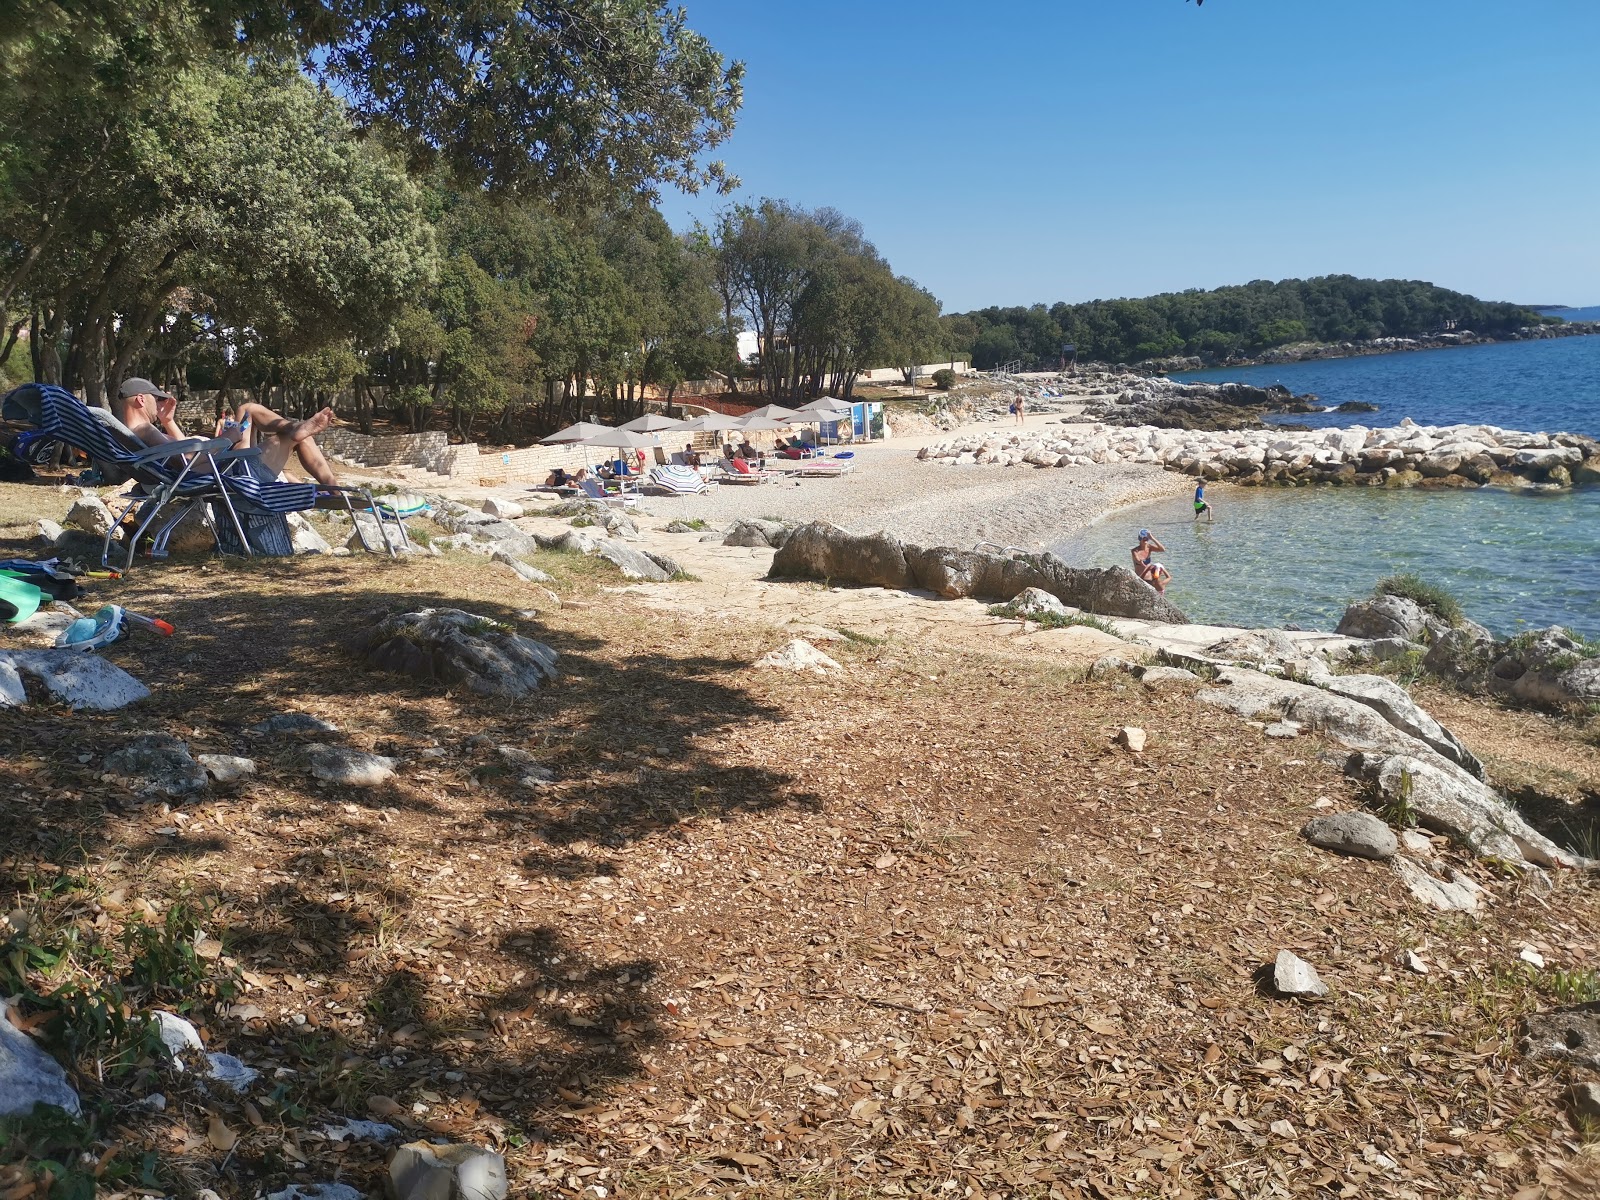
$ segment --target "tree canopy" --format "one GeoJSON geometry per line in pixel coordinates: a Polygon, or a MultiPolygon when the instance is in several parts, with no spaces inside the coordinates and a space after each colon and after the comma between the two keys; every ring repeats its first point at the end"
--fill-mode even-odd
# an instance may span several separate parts
{"type": "Polygon", "coordinates": [[[726,62],[703,36],[688,28],[684,11],[653,0],[433,0],[425,5],[366,0],[17,0],[0,35],[0,102],[22,93],[97,94],[112,104],[138,97],[154,81],[208,53],[297,59],[309,76],[327,84],[346,100],[356,127],[385,134],[417,166],[444,165],[461,184],[536,195],[592,198],[616,190],[651,194],[663,182],[691,191],[729,182],[724,167],[703,157],[728,137],[742,99],[743,65],[726,62]]]}
{"type": "Polygon", "coordinates": [[[1458,327],[1492,337],[1545,319],[1518,305],[1485,301],[1421,281],[1361,279],[1343,274],[1301,280],[1259,281],[1207,291],[1197,289],[1148,297],[1008,308],[994,307],[945,317],[945,332],[953,346],[971,353],[974,366],[984,370],[1020,359],[1026,369],[1054,367],[1064,344],[1076,345],[1078,358],[1112,362],[1130,362],[1175,355],[1200,355],[1215,359],[1237,358],[1296,341],[1333,342],[1391,337],[1414,337],[1458,327]]]}
{"type": "Polygon", "coordinates": [[[945,337],[938,321],[939,301],[911,280],[897,276],[865,236],[860,224],[829,208],[810,211],[768,198],[755,205],[738,206],[723,215],[713,238],[717,257],[717,283],[729,323],[741,318],[756,335],[759,347],[758,371],[771,396],[815,395],[826,389],[848,397],[861,370],[884,366],[910,368],[944,354],[945,337]]]}

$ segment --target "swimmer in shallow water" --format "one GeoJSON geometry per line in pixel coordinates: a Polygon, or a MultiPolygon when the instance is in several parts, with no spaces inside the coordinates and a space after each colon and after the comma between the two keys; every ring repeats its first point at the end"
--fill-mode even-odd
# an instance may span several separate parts
{"type": "MultiPolygon", "coordinates": [[[[1166,548],[1146,529],[1140,529],[1138,537],[1138,542],[1131,552],[1134,573],[1140,579],[1156,587],[1150,576],[1153,570],[1161,566],[1151,558],[1152,552],[1165,552],[1166,548]]],[[[1170,575],[1164,567],[1159,569],[1170,579],[1170,575]]],[[[1164,584],[1156,590],[1164,591],[1164,584]]]]}

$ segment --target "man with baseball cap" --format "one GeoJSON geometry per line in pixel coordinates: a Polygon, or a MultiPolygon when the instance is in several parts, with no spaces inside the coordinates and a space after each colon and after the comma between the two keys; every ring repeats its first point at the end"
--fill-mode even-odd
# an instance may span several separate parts
{"type": "MultiPolygon", "coordinates": [[[[337,487],[337,480],[327,460],[312,438],[333,424],[333,409],[325,408],[307,420],[292,420],[256,403],[240,404],[235,414],[239,424],[226,431],[238,443],[247,444],[251,425],[260,436],[261,464],[275,476],[283,471],[291,455],[297,457],[304,471],[318,482],[337,487]]],[[[185,439],[186,435],[175,421],[176,398],[142,377],[133,377],[123,381],[118,390],[114,413],[146,445],[155,446],[185,439]]]]}

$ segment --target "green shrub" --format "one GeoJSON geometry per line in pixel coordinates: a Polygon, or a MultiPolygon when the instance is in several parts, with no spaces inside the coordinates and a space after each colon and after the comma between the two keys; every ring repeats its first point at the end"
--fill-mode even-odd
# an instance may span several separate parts
{"type": "Polygon", "coordinates": [[[1084,613],[1059,614],[1044,612],[1022,616],[1011,603],[993,605],[988,609],[989,615],[1030,621],[1042,629],[1054,629],[1078,626],[1092,628],[1116,636],[1116,630],[1106,619],[1092,614],[1084,613]]]}
{"type": "Polygon", "coordinates": [[[1466,618],[1459,602],[1444,589],[1428,583],[1414,573],[1405,573],[1384,578],[1376,585],[1375,596],[1389,595],[1411,600],[1427,611],[1454,627],[1462,625],[1466,618]]]}
{"type": "Polygon", "coordinates": [[[954,371],[949,368],[942,368],[933,372],[932,379],[933,384],[938,390],[948,391],[955,385],[956,377],[954,371]]]}

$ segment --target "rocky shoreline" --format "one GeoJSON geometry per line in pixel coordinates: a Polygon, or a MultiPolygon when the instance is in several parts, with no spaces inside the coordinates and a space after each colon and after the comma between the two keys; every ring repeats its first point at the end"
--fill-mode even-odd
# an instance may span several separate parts
{"type": "Polygon", "coordinates": [[[1492,486],[1549,492],[1600,481],[1600,441],[1579,434],[1512,431],[1485,425],[1420,426],[1407,419],[1394,427],[1371,429],[1359,426],[1310,431],[1262,430],[1179,431],[1151,426],[1128,428],[1097,424],[1087,429],[1028,429],[1008,434],[976,432],[922,448],[919,459],[947,466],[996,465],[1001,466],[1074,467],[1121,463],[1147,464],[1208,480],[1224,480],[1242,486],[1334,486],[1465,488],[1492,486]]]}
{"type": "Polygon", "coordinates": [[[1417,337],[1394,337],[1336,342],[1305,342],[1274,348],[1254,357],[1209,359],[1199,356],[1183,356],[1144,361],[1136,365],[1139,369],[1160,373],[1269,365],[1440,349],[1514,341],[1543,340],[1566,337],[1600,335],[1600,322],[1568,322],[1560,325],[1539,325],[1522,327],[1504,336],[1481,336],[1472,331],[1452,331],[1417,337]]]}

